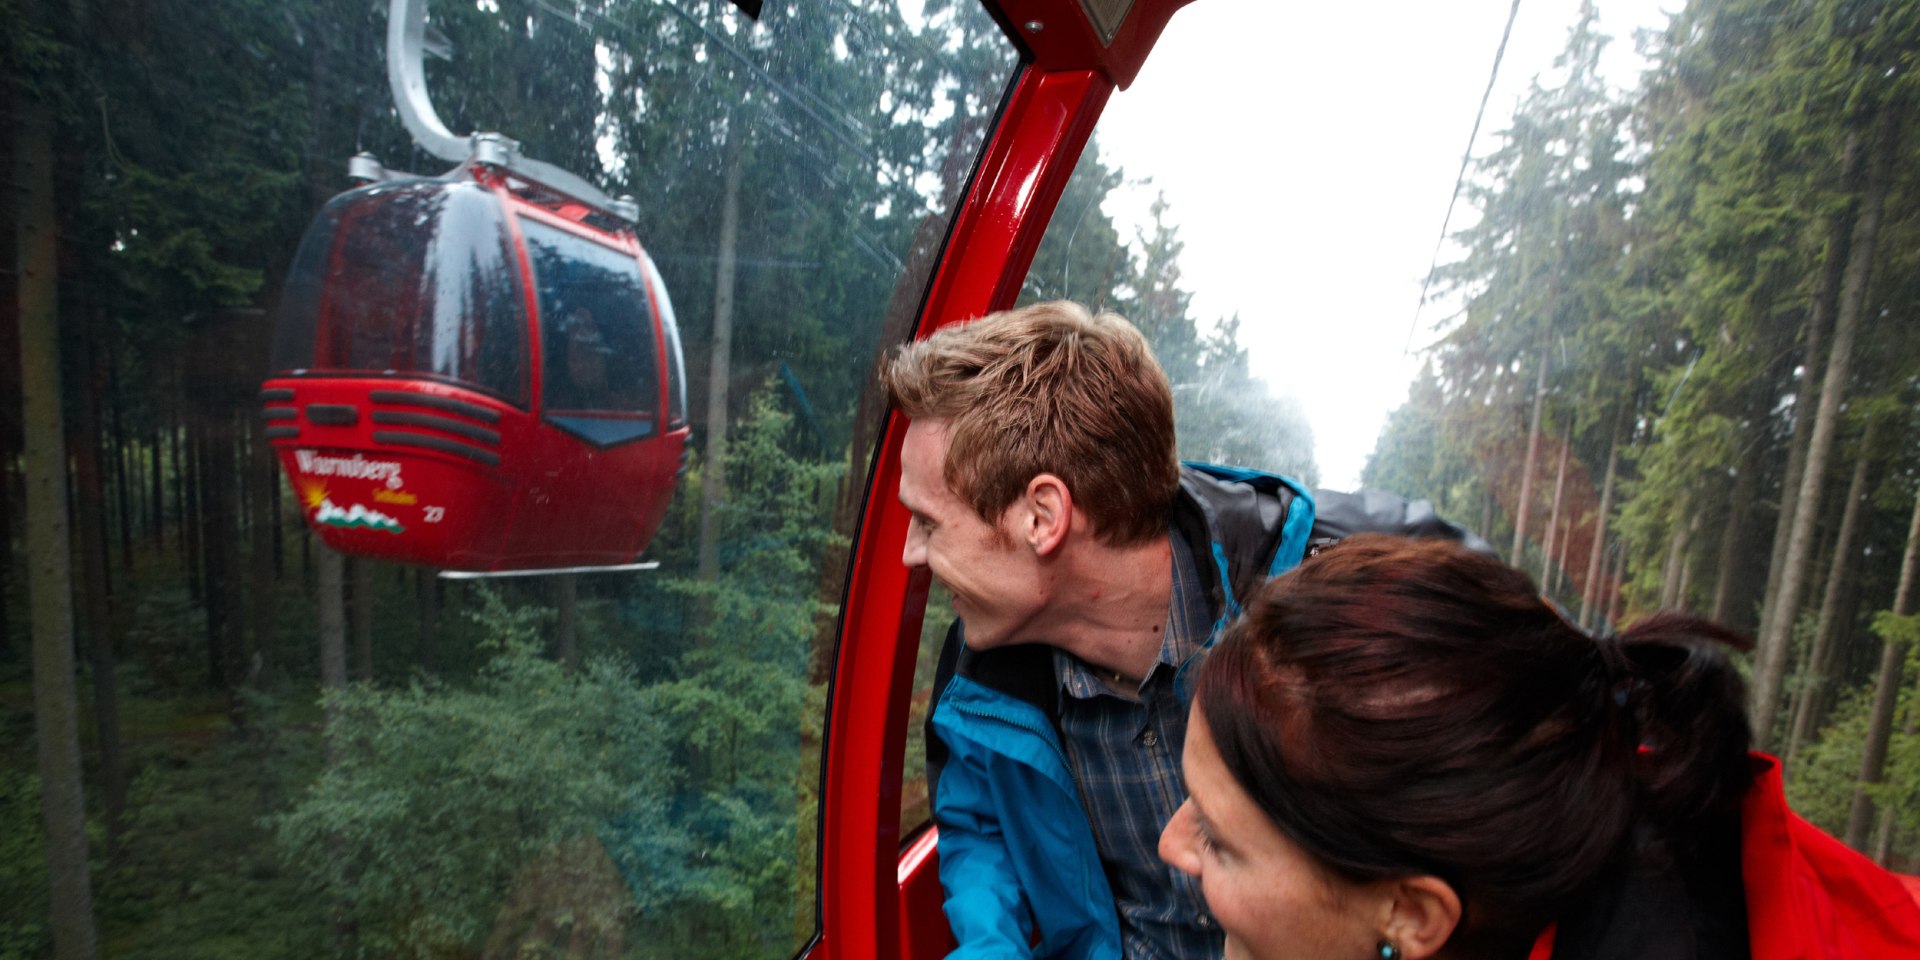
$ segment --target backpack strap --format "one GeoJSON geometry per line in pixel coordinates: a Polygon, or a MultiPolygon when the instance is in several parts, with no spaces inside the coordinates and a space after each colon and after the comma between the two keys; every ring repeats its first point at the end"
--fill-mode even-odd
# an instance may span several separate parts
{"type": "Polygon", "coordinates": [[[1293,568],[1304,557],[1316,513],[1314,495],[1295,480],[1262,471],[1189,461],[1183,464],[1181,487],[1184,495],[1176,505],[1175,526],[1198,555],[1210,556],[1216,569],[1216,588],[1209,597],[1217,623],[1224,623],[1239,615],[1243,601],[1264,581],[1293,568]]]}

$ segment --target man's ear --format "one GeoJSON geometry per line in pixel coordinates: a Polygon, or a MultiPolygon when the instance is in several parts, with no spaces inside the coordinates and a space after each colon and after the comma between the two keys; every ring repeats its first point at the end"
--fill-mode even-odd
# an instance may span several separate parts
{"type": "Polygon", "coordinates": [[[1047,556],[1057,551],[1071,530],[1074,514],[1072,495],[1064,480],[1052,473],[1041,473],[1031,479],[1023,496],[1022,527],[1014,533],[1040,556],[1047,556]]]}
{"type": "Polygon", "coordinates": [[[1386,920],[1385,939],[1395,946],[1402,960],[1422,960],[1436,955],[1445,945],[1460,923],[1462,910],[1460,899],[1450,884],[1430,874],[1386,880],[1386,894],[1391,897],[1386,920]]]}

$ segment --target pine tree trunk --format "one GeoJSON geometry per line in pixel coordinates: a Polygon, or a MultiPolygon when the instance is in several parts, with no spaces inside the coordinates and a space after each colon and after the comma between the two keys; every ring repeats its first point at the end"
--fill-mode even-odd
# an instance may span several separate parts
{"type": "Polygon", "coordinates": [[[1509,559],[1516,567],[1522,565],[1526,533],[1532,497],[1532,482],[1536,469],[1548,365],[1548,353],[1543,343],[1538,355],[1538,369],[1528,439],[1527,451],[1523,467],[1518,502],[1515,513],[1515,524],[1513,544],[1509,559]]]}
{"type": "Polygon", "coordinates": [[[433,569],[419,568],[416,572],[416,591],[420,633],[419,637],[418,664],[421,671],[430,675],[437,670],[436,637],[441,600],[439,579],[433,569]]]}
{"type": "MultiPolygon", "coordinates": [[[[15,641],[10,628],[12,613],[8,600],[15,577],[13,566],[13,519],[15,506],[13,492],[13,465],[18,460],[13,451],[6,449],[11,444],[0,442],[0,473],[0,664],[16,660],[15,641]]],[[[26,661],[30,656],[17,656],[17,660],[26,661]]]]}
{"type": "Polygon", "coordinates": [[[1691,492],[1683,490],[1671,516],[1672,531],[1669,538],[1668,550],[1663,567],[1663,584],[1659,607],[1664,610],[1678,609],[1682,604],[1683,576],[1692,528],[1691,521],[1691,492]]]}
{"type": "Polygon", "coordinates": [[[1558,594],[1571,586],[1569,564],[1571,557],[1573,536],[1577,525],[1577,519],[1570,512],[1562,525],[1559,554],[1555,562],[1554,574],[1552,579],[1554,592],[1558,594]]]}
{"type": "Polygon", "coordinates": [[[1541,583],[1546,592],[1551,593],[1556,567],[1555,558],[1556,540],[1561,518],[1566,475],[1571,446],[1572,426],[1570,421],[1567,436],[1562,442],[1548,525],[1543,549],[1541,583]]]}
{"type": "Polygon", "coordinates": [[[1477,529],[1485,531],[1488,537],[1493,537],[1495,514],[1495,495],[1491,479],[1487,477],[1481,477],[1480,484],[1482,493],[1479,523],[1477,529]]]}
{"type": "Polygon", "coordinates": [[[76,413],[67,442],[73,469],[74,532],[81,559],[78,619],[87,640],[92,685],[99,782],[105,803],[109,849],[117,852],[122,839],[127,787],[119,725],[114,646],[119,627],[114,611],[107,571],[108,555],[101,545],[106,536],[104,481],[99,448],[93,441],[99,434],[98,377],[89,375],[94,363],[91,346],[96,339],[84,330],[75,340],[73,382],[81,389],[69,407],[76,413]]]}
{"type": "Polygon", "coordinates": [[[1679,562],[1679,580],[1676,598],[1676,609],[1690,610],[1691,586],[1694,567],[1694,560],[1692,551],[1694,539],[1702,524],[1702,517],[1696,512],[1688,519],[1679,562]]]}
{"type": "Polygon", "coordinates": [[[117,338],[106,337],[107,361],[104,383],[112,440],[106,447],[113,470],[112,482],[118,507],[118,531],[122,570],[130,576],[133,565],[132,549],[134,520],[131,490],[133,475],[131,456],[132,440],[127,435],[120,399],[118,354],[115,345],[117,338]]]}
{"type": "MultiPolygon", "coordinates": [[[[1880,811],[1871,856],[1879,865],[1891,867],[1896,830],[1894,822],[1895,807],[1890,806],[1880,811]]],[[[1909,692],[1910,702],[1902,734],[1910,739],[1920,734],[1920,688],[1909,692]]],[[[1920,855],[1916,855],[1902,872],[1913,873],[1920,869],[1920,855]]]]}
{"type": "Polygon", "coordinates": [[[46,101],[33,97],[15,97],[14,181],[19,212],[15,219],[21,359],[21,392],[26,494],[25,539],[34,658],[33,697],[55,960],[90,960],[97,955],[87,843],[75,679],[72,573],[66,489],[67,457],[62,423],[58,323],[58,246],[53,174],[53,117],[46,101]]]}
{"type": "Polygon", "coordinates": [[[271,545],[274,583],[278,583],[285,578],[285,528],[282,496],[284,487],[270,446],[268,452],[269,461],[272,465],[269,480],[271,494],[270,507],[272,541],[271,545]]]}
{"type": "Polygon", "coordinates": [[[165,511],[164,483],[165,473],[164,448],[160,426],[156,423],[152,428],[149,438],[148,509],[146,517],[150,544],[157,554],[165,549],[164,515],[165,511]]]}
{"type": "MultiPolygon", "coordinates": [[[[345,588],[347,557],[322,544],[316,544],[314,557],[321,686],[323,702],[325,761],[329,769],[337,769],[344,760],[345,747],[340,726],[340,706],[335,698],[347,687],[345,588]]],[[[337,889],[330,897],[329,922],[334,956],[347,956],[354,932],[351,906],[337,889]]],[[[341,863],[342,844],[337,836],[329,842],[330,855],[336,860],[331,875],[340,876],[349,865],[341,863]]]]}
{"type": "Polygon", "coordinates": [[[1757,645],[1751,695],[1752,724],[1755,748],[1764,750],[1770,741],[1793,625],[1798,612],[1827,465],[1850,372],[1851,355],[1867,293],[1898,134],[1901,111],[1891,104],[1882,105],[1874,152],[1851,242],[1848,262],[1843,278],[1830,357],[1826,365],[1793,520],[1793,526],[1768,624],[1757,645]]]}
{"type": "Polygon", "coordinates": [[[182,542],[185,553],[184,562],[189,578],[189,597],[197,604],[204,604],[206,592],[201,561],[204,545],[203,510],[204,490],[204,443],[199,426],[192,417],[188,417],[182,428],[182,446],[180,451],[184,465],[181,510],[182,542]]]}
{"type": "Polygon", "coordinates": [[[1785,754],[1785,767],[1791,770],[1799,748],[1811,734],[1816,721],[1814,705],[1824,695],[1832,658],[1840,597],[1854,551],[1853,542],[1871,463],[1876,421],[1869,422],[1861,439],[1835,540],[1814,637],[1800,687],[1796,694],[1788,744],[1785,754]]]}
{"type": "Polygon", "coordinates": [[[1607,605],[1607,621],[1617,630],[1624,614],[1624,587],[1627,571],[1627,551],[1624,544],[1617,544],[1613,575],[1611,584],[1612,592],[1607,605]]]}
{"type": "Polygon", "coordinates": [[[278,479],[271,449],[265,442],[255,442],[245,458],[247,486],[252,490],[249,511],[248,593],[253,657],[248,667],[249,674],[268,675],[274,669],[276,589],[276,565],[274,561],[276,516],[271,489],[278,479]]]}
{"type": "Polygon", "coordinates": [[[1595,612],[1602,594],[1601,590],[1603,553],[1607,534],[1625,418],[1626,407],[1623,403],[1617,412],[1609,449],[1609,455],[1588,563],[1579,619],[1580,625],[1590,630],[1597,626],[1595,612]]]}
{"type": "MultiPolygon", "coordinates": [[[[20,291],[18,286],[20,259],[16,248],[18,216],[25,214],[24,205],[17,202],[24,184],[15,182],[15,191],[0,199],[0,403],[16,413],[0,416],[0,664],[31,662],[30,637],[12,632],[13,612],[9,602],[13,584],[19,582],[13,546],[22,495],[15,482],[22,454],[18,420],[21,350],[19,320],[20,291]],[[27,645],[16,650],[17,642],[27,645]]],[[[9,135],[0,139],[0,166],[11,178],[16,170],[15,147],[17,130],[12,105],[17,86],[0,82],[0,128],[9,135]]]]}
{"type": "MultiPolygon", "coordinates": [[[[320,673],[323,695],[337,694],[346,688],[348,672],[346,649],[345,585],[348,557],[320,544],[315,549],[315,562],[320,673]]],[[[328,745],[328,765],[336,765],[339,759],[337,743],[332,734],[332,724],[337,717],[336,708],[330,703],[325,712],[329,728],[328,745]]]]}
{"type": "Polygon", "coordinates": [[[577,614],[578,596],[576,574],[560,574],[553,579],[554,600],[557,612],[556,625],[556,658],[571,671],[579,667],[577,614]]]}
{"type": "Polygon", "coordinates": [[[353,557],[348,560],[348,572],[351,579],[349,596],[354,655],[354,675],[357,680],[370,682],[374,679],[373,653],[374,587],[372,561],[361,557],[353,557]]]}
{"type": "MultiPolygon", "coordinates": [[[[1874,818],[1874,806],[1867,794],[1867,788],[1880,782],[1888,749],[1906,653],[1905,645],[1889,639],[1884,643],[1858,779],[1853,795],[1844,840],[1856,850],[1866,851],[1869,828],[1874,818]]],[[[1892,612],[1899,616],[1911,616],[1914,612],[1914,592],[1916,568],[1920,566],[1920,497],[1916,497],[1892,612]]]]}
{"type": "MultiPolygon", "coordinates": [[[[1826,334],[1836,310],[1851,240],[1848,216],[1836,212],[1826,219],[1826,251],[1805,332],[1805,353],[1793,410],[1794,420],[1781,487],[1779,512],[1769,557],[1768,576],[1756,638],[1766,637],[1772,630],[1772,612],[1797,511],[1814,408],[1818,401],[1818,382],[1823,363],[1822,351],[1826,334]]],[[[1859,134],[1850,132],[1844,142],[1839,187],[1842,194],[1851,194],[1857,186],[1859,158],[1859,134]]]]}
{"type": "Polygon", "coordinates": [[[1715,566],[1715,588],[1708,618],[1716,622],[1731,625],[1731,606],[1734,595],[1734,583],[1738,575],[1739,550],[1742,545],[1742,534],[1747,526],[1748,509],[1752,499],[1756,472],[1750,463],[1741,463],[1732,488],[1715,566]]]}
{"type": "Polygon", "coordinates": [[[204,602],[207,618],[207,638],[212,682],[221,689],[232,690],[242,681],[242,611],[237,519],[239,511],[232,411],[219,408],[210,396],[201,412],[203,450],[201,484],[203,503],[201,526],[204,602]]]}
{"type": "Polygon", "coordinates": [[[717,579],[720,531],[718,512],[725,499],[731,348],[737,256],[737,243],[743,143],[737,125],[741,118],[735,117],[729,121],[725,151],[726,163],[723,187],[715,281],[715,296],[706,424],[707,448],[701,460],[701,516],[698,559],[698,577],[705,581],[717,579]]]}

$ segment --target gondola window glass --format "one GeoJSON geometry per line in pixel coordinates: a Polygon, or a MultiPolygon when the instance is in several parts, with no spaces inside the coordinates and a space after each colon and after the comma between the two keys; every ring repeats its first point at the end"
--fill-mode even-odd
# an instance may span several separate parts
{"type": "Polygon", "coordinates": [[[655,361],[656,347],[652,311],[637,260],[632,254],[579,237],[543,223],[523,218],[520,223],[534,274],[543,331],[543,404],[547,410],[608,411],[639,414],[650,419],[658,407],[659,384],[655,361]]]}
{"type": "MultiPolygon", "coordinates": [[[[670,299],[663,297],[658,302],[660,320],[668,348],[667,380],[668,428],[675,428],[686,423],[686,381],[685,364],[677,319],[670,299]]],[[[664,289],[664,281],[650,258],[643,258],[649,283],[656,289],[664,289]]]]}
{"type": "Polygon", "coordinates": [[[479,186],[420,183],[375,188],[336,200],[322,220],[325,227],[308,236],[290,271],[275,360],[277,370],[321,368],[365,371],[374,375],[406,370],[482,389],[518,404],[526,403],[527,359],[526,330],[513,256],[496,198],[479,186]],[[421,224],[434,226],[422,236],[421,224]]]}
{"type": "MultiPolygon", "coordinates": [[[[74,489],[72,586],[82,667],[76,793],[42,790],[31,713],[12,714],[0,755],[0,955],[52,956],[51,930],[73,919],[113,956],[785,959],[819,941],[822,758],[841,602],[884,411],[871,375],[882,352],[911,334],[938,252],[1019,59],[1002,26],[974,0],[767,3],[756,21],[722,0],[608,4],[430,0],[429,19],[452,55],[426,62],[427,89],[450,131],[499,131],[531,157],[635,202],[626,221],[528,173],[434,158],[396,120],[385,61],[386,2],[111,1],[99,7],[28,4],[0,39],[0,70],[56,116],[7,143],[77,159],[47,181],[58,262],[44,271],[0,264],[0,296],[44,280],[62,337],[34,363],[70,372],[63,396],[28,399],[67,412],[73,474],[44,478],[47,489],[74,489]],[[462,533],[511,557],[523,540],[563,560],[639,498],[660,506],[657,531],[626,556],[585,556],[582,571],[452,580],[322,536],[340,531],[376,544],[462,533]],[[76,819],[81,857],[53,873],[88,878],[93,902],[50,893],[44,861],[43,798],[76,819]],[[456,481],[503,488],[502,506],[463,511],[456,481]],[[348,179],[348,160],[364,151],[387,171],[371,188],[348,179]],[[607,423],[651,431],[629,442],[594,442],[607,423]]],[[[29,612],[24,530],[47,512],[21,473],[22,441],[0,423],[1,546],[0,700],[33,704],[29,612]]]]}

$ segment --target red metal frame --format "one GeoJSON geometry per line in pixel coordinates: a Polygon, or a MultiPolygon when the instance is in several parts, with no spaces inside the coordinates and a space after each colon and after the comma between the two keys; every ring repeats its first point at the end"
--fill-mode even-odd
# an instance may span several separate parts
{"type": "MultiPolygon", "coordinates": [[[[943,940],[944,918],[902,915],[902,903],[923,903],[935,861],[923,848],[912,864],[902,864],[898,822],[908,708],[928,582],[925,570],[910,571],[900,563],[909,517],[896,498],[905,419],[891,413],[872,472],[845,604],[826,749],[822,836],[822,938],[813,955],[831,958],[873,958],[916,954],[943,940]]],[[[1047,71],[1030,64],[1018,77],[971,189],[961,206],[922,314],[921,333],[1011,305],[1065,184],[1114,85],[1094,70],[1047,71]]]]}

